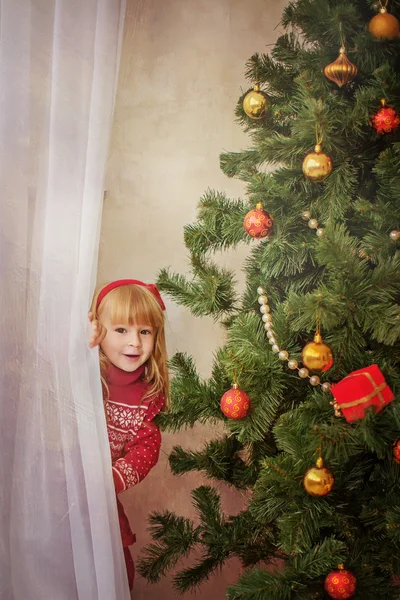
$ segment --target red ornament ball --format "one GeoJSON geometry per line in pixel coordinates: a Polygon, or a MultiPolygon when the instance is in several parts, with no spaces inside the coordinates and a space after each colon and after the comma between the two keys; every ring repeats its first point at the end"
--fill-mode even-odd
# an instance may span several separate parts
{"type": "Polygon", "coordinates": [[[268,212],[264,210],[261,203],[257,203],[256,208],[248,212],[245,216],[243,226],[247,233],[251,236],[255,238],[263,238],[267,236],[271,233],[273,225],[273,218],[268,212]]]}
{"type": "Polygon", "coordinates": [[[378,111],[371,119],[371,123],[375,130],[380,135],[390,134],[397,130],[400,124],[400,119],[398,114],[395,109],[386,105],[386,101],[382,98],[381,103],[382,107],[378,111]]]}
{"type": "Polygon", "coordinates": [[[338,570],[332,572],[326,577],[324,587],[329,596],[335,599],[347,599],[354,595],[356,588],[356,577],[349,571],[345,569],[340,565],[338,570]]]}
{"type": "Polygon", "coordinates": [[[220,406],[222,411],[228,418],[236,420],[242,419],[248,414],[250,407],[250,399],[247,393],[239,389],[237,384],[233,384],[233,388],[225,392],[220,401],[220,406]]]}
{"type": "Polygon", "coordinates": [[[392,453],[394,459],[396,463],[400,464],[400,438],[393,443],[392,453]]]}

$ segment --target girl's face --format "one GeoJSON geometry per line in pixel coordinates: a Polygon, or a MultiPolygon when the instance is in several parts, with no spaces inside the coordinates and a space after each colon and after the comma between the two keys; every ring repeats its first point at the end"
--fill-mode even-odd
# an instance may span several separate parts
{"type": "Polygon", "coordinates": [[[102,350],[113,365],[126,372],[133,372],[147,361],[153,352],[155,339],[155,331],[153,327],[147,325],[135,323],[131,325],[127,323],[123,323],[113,324],[106,313],[101,321],[108,331],[101,345],[102,350]]]}

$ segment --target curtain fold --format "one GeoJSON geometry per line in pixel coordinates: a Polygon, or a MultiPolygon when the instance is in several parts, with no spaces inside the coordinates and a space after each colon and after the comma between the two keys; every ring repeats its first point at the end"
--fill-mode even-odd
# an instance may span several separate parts
{"type": "Polygon", "coordinates": [[[97,351],[88,349],[89,330],[87,312],[95,284],[105,169],[113,114],[126,0],[0,0],[0,184],[0,484],[0,600],[124,600],[129,598],[118,523],[100,383],[97,351]]]}

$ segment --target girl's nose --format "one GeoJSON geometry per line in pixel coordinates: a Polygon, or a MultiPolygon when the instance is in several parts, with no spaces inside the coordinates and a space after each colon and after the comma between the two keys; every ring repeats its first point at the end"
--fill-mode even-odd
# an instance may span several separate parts
{"type": "Polygon", "coordinates": [[[140,347],[141,345],[141,340],[139,334],[136,333],[136,332],[132,332],[130,336],[129,345],[133,346],[134,347],[140,347]]]}

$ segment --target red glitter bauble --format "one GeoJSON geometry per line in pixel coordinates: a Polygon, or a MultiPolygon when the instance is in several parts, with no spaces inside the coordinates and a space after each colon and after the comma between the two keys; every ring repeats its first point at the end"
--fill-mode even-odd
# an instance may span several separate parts
{"type": "Polygon", "coordinates": [[[257,203],[256,208],[248,212],[245,216],[243,226],[247,233],[251,236],[255,238],[263,238],[267,236],[271,233],[273,225],[273,218],[268,212],[264,210],[261,203],[257,203]]]}
{"type": "Polygon", "coordinates": [[[396,463],[400,464],[400,438],[393,443],[392,453],[394,459],[396,463]]]}
{"type": "Polygon", "coordinates": [[[335,599],[346,599],[351,597],[354,595],[356,588],[356,577],[349,571],[340,566],[338,570],[332,572],[326,577],[324,587],[329,596],[335,599]]]}
{"type": "Polygon", "coordinates": [[[242,419],[248,414],[250,407],[250,399],[248,394],[238,388],[237,384],[233,384],[233,388],[225,392],[220,401],[220,406],[222,411],[228,418],[236,420],[242,419]]]}
{"type": "Polygon", "coordinates": [[[375,115],[371,118],[371,123],[375,130],[380,135],[390,134],[397,130],[400,124],[400,119],[398,114],[395,109],[386,105],[386,102],[383,98],[381,101],[382,106],[375,115]]]}

